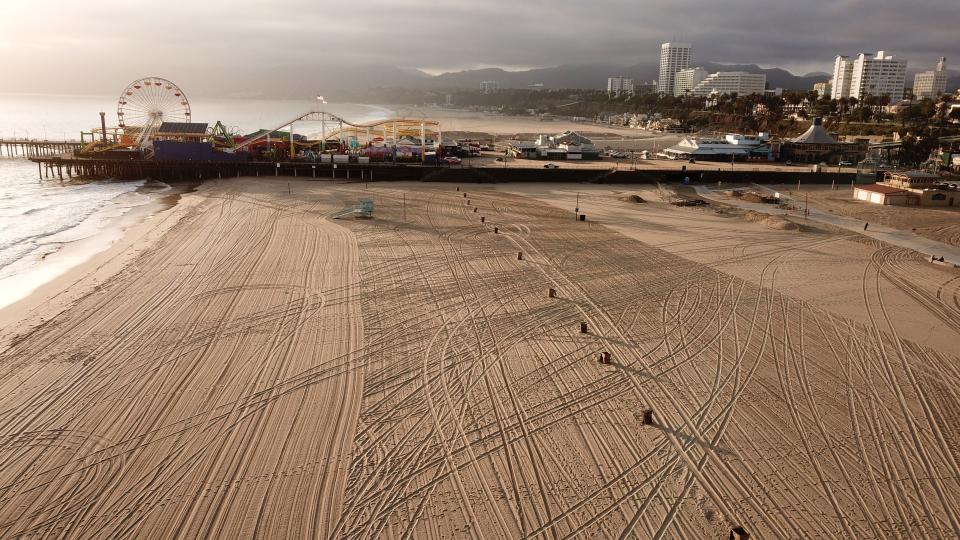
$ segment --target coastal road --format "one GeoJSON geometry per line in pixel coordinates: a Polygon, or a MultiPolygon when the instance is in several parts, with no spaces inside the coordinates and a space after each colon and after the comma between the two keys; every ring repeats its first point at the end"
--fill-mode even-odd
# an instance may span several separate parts
{"type": "MultiPolygon", "coordinates": [[[[913,234],[909,232],[872,223],[864,230],[865,221],[818,210],[815,206],[810,206],[808,219],[832,225],[898,246],[916,251],[929,259],[931,255],[944,258],[945,263],[960,266],[960,248],[913,234]]],[[[703,198],[744,209],[771,215],[792,215],[796,212],[779,209],[773,205],[744,201],[722,195],[705,186],[697,185],[693,188],[703,198]]],[[[776,191],[765,186],[754,184],[756,190],[772,194],[776,191]]],[[[794,203],[802,204],[799,200],[794,203]]]]}

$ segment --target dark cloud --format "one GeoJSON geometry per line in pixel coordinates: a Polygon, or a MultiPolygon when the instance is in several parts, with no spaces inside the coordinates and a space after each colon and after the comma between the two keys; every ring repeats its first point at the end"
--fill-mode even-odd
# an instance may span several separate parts
{"type": "MultiPolygon", "coordinates": [[[[912,68],[932,66],[937,56],[946,55],[960,66],[960,41],[955,38],[960,17],[955,0],[786,1],[610,0],[593,2],[558,0],[451,2],[404,0],[366,0],[361,2],[230,0],[168,0],[160,2],[41,0],[29,2],[0,0],[0,54],[4,59],[0,91],[111,92],[139,75],[161,74],[209,94],[217,90],[234,95],[267,93],[285,85],[309,84],[322,87],[378,66],[455,70],[483,65],[534,66],[597,62],[630,65],[656,61],[658,44],[668,40],[693,42],[696,60],[784,67],[799,72],[830,69],[834,55],[885,50],[908,59],[912,68]]],[[[359,76],[357,84],[380,80],[359,76]]],[[[384,77],[396,75],[385,69],[384,77]]]]}

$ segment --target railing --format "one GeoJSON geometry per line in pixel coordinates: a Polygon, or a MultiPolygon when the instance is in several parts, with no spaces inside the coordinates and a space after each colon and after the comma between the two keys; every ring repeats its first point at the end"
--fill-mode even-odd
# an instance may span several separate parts
{"type": "Polygon", "coordinates": [[[77,150],[81,149],[81,141],[53,140],[19,139],[0,139],[0,157],[4,156],[9,157],[25,157],[48,156],[67,154],[77,150]]]}

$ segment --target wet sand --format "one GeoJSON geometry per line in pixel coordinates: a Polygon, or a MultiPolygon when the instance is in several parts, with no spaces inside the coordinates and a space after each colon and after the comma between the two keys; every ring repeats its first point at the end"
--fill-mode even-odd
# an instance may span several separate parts
{"type": "Polygon", "coordinates": [[[926,264],[914,253],[829,229],[780,230],[708,210],[671,207],[657,190],[549,185],[454,186],[439,184],[352,184],[244,179],[207,183],[159,219],[154,232],[108,256],[116,268],[108,279],[76,282],[68,299],[42,301],[11,328],[12,344],[0,351],[0,525],[1,535],[402,538],[635,537],[725,538],[735,524],[759,538],[950,537],[959,533],[957,452],[960,315],[960,273],[926,264]],[[375,200],[374,220],[332,219],[362,198],[375,200]],[[588,222],[574,222],[572,210],[578,189],[588,222]],[[653,408],[654,425],[642,425],[645,408],[653,408]],[[648,204],[622,201],[629,194],[641,194],[648,204]],[[602,351],[611,352],[611,364],[596,362],[602,351]]]}

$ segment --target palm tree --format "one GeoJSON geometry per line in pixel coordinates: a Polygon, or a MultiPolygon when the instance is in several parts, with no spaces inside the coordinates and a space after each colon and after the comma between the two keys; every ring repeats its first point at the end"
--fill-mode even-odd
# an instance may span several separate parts
{"type": "Polygon", "coordinates": [[[939,126],[943,126],[950,111],[950,101],[948,95],[941,95],[938,99],[934,109],[934,113],[932,118],[939,126]]]}

